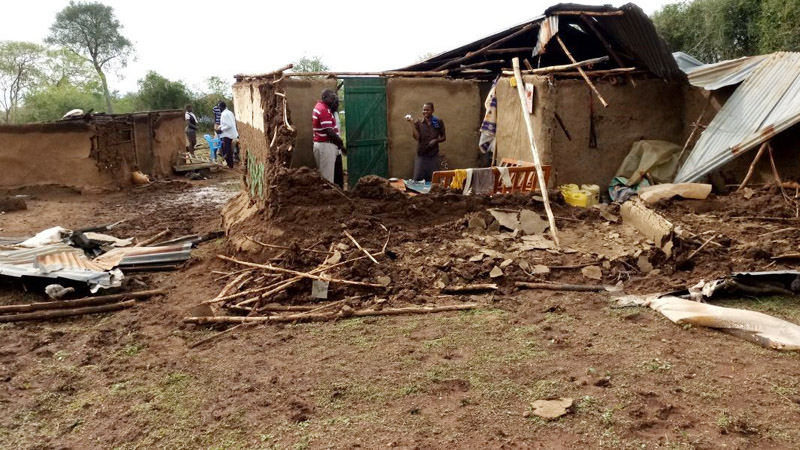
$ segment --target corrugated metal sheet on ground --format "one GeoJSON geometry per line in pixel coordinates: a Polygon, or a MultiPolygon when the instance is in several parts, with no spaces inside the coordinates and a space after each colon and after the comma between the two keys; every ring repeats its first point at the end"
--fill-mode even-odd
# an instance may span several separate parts
{"type": "Polygon", "coordinates": [[[35,266],[39,268],[45,274],[62,270],[82,270],[99,272],[103,272],[104,268],[88,259],[83,252],[78,253],[72,252],[61,252],[51,254],[41,255],[37,257],[35,266]]]}
{"type": "Polygon", "coordinates": [[[759,56],[743,57],[738,59],[723,61],[718,63],[702,65],[697,67],[687,69],[686,72],[690,83],[695,86],[704,88],[707,90],[715,90],[723,87],[740,83],[749,77],[752,73],[769,55],[757,55],[759,56]]]}
{"type": "Polygon", "coordinates": [[[707,174],[723,166],[742,154],[766,141],[800,121],[800,53],[782,53],[770,54],[749,77],[741,84],[704,131],[675,179],[675,183],[697,181],[707,174]]]}
{"type": "Polygon", "coordinates": [[[145,264],[186,261],[190,258],[192,242],[171,245],[154,247],[116,248],[96,258],[94,262],[103,267],[108,269],[122,265],[145,264]]]}
{"type": "Polygon", "coordinates": [[[22,248],[11,250],[0,251],[0,264],[32,264],[36,261],[37,257],[57,253],[65,253],[84,254],[82,250],[63,243],[59,243],[37,248],[22,248]]]}

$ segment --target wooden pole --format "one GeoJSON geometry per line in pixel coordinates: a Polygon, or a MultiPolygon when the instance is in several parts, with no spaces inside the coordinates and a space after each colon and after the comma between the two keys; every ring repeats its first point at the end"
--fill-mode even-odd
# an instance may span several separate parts
{"type": "Polygon", "coordinates": [[[18,314],[0,315],[0,323],[26,321],[46,320],[74,316],[114,311],[131,307],[135,305],[136,300],[130,300],[109,305],[93,306],[70,309],[61,309],[45,311],[38,311],[27,313],[18,314]]]}
{"type": "Polygon", "coordinates": [[[466,65],[451,69],[451,70],[456,71],[471,69],[493,64],[501,64],[505,62],[502,58],[497,60],[492,60],[466,65]]]}
{"type": "Polygon", "coordinates": [[[135,245],[134,247],[142,247],[146,246],[155,242],[159,239],[165,236],[169,233],[169,229],[168,228],[163,231],[155,235],[150,238],[140,242],[135,245]]]}
{"type": "Polygon", "coordinates": [[[452,286],[446,287],[442,289],[443,293],[451,294],[460,293],[479,292],[484,291],[493,291],[498,289],[498,284],[474,284],[476,285],[452,286]]]}
{"type": "Polygon", "coordinates": [[[371,76],[375,77],[388,76],[424,77],[442,77],[447,76],[449,72],[446,70],[437,70],[433,71],[394,71],[372,72],[299,72],[285,73],[284,77],[332,77],[355,76],[371,76]]]}
{"type": "Polygon", "coordinates": [[[624,11],[620,10],[615,11],[555,11],[550,14],[558,16],[561,15],[574,15],[597,16],[619,16],[624,15],[624,11]]]}
{"type": "Polygon", "coordinates": [[[528,24],[519,30],[480,49],[474,52],[467,53],[464,57],[454,59],[434,69],[434,71],[443,70],[470,59],[475,56],[481,55],[505,42],[518,36],[534,28],[535,24],[528,24]]]}
{"type": "Polygon", "coordinates": [[[255,323],[309,321],[321,321],[352,317],[382,316],[391,315],[422,314],[466,310],[473,309],[478,307],[478,303],[465,303],[467,304],[450,305],[434,307],[412,307],[376,310],[372,309],[358,310],[346,315],[337,313],[305,314],[299,314],[272,316],[254,316],[250,317],[240,316],[187,317],[183,319],[183,323],[206,324],[231,323],[255,323]]]}
{"type": "MultiPolygon", "coordinates": [[[[585,73],[579,65],[577,69],[584,79],[589,86],[597,96],[599,100],[600,100],[604,107],[607,107],[608,105],[604,98],[601,95],[585,73]]],[[[561,36],[556,35],[556,38],[562,49],[570,60],[575,65],[576,61],[563,42],[560,37],[561,36]]]]}
{"type": "MultiPolygon", "coordinates": [[[[608,56],[599,57],[570,64],[551,66],[530,70],[523,71],[522,73],[528,75],[538,75],[567,70],[589,65],[605,62],[609,60],[608,56]]],[[[514,70],[504,70],[502,75],[514,75],[514,70]]]]}
{"type": "Polygon", "coordinates": [[[688,137],[681,151],[677,160],[679,164],[684,154],[688,148],[697,131],[700,127],[700,123],[708,109],[710,105],[710,101],[706,102],[706,103],[697,120],[694,122],[692,131],[688,137]]]}
{"type": "Polygon", "coordinates": [[[522,114],[526,125],[530,145],[543,202],[547,213],[551,232],[556,248],[560,248],[555,219],[550,206],[545,178],[538,152],[535,145],[535,139],[530,116],[525,106],[526,102],[523,81],[520,71],[519,58],[513,58],[513,65],[522,114]]]}
{"type": "Polygon", "coordinates": [[[384,288],[385,286],[378,284],[366,283],[347,280],[336,279],[312,274],[305,272],[301,272],[274,266],[267,264],[259,264],[238,260],[222,255],[217,255],[218,258],[227,261],[246,266],[253,267],[300,276],[307,278],[330,282],[359,286],[369,287],[384,288]]]}
{"type": "MultiPolygon", "coordinates": [[[[624,64],[620,58],[605,38],[599,31],[595,25],[592,19],[587,16],[582,14],[581,17],[583,20],[594,33],[596,36],[603,44],[609,53],[614,59],[617,64],[620,68],[624,67],[624,64]]],[[[632,76],[628,75],[628,79],[632,84],[635,89],[637,87],[635,82],[632,76]]]]}
{"type": "Polygon", "coordinates": [[[525,289],[555,290],[562,291],[579,291],[600,292],[605,290],[604,286],[581,285],[565,284],[536,283],[532,282],[523,282],[519,281],[515,282],[515,286],[525,289]]]}
{"type": "Polygon", "coordinates": [[[294,65],[290,63],[274,71],[268,73],[247,75],[248,74],[237,74],[233,77],[238,81],[249,80],[272,77],[276,75],[280,74],[286,70],[293,69],[294,65]]]}
{"type": "Polygon", "coordinates": [[[89,297],[79,299],[48,302],[42,302],[26,304],[0,306],[0,314],[27,312],[43,310],[64,309],[108,303],[124,299],[146,298],[158,295],[163,295],[168,292],[164,289],[157,289],[145,291],[106,295],[105,296],[89,297]]]}
{"type": "Polygon", "coordinates": [[[753,174],[755,167],[766,149],[768,145],[769,141],[767,141],[762,144],[753,160],[743,181],[738,188],[737,191],[743,189],[749,181],[753,174]]]}

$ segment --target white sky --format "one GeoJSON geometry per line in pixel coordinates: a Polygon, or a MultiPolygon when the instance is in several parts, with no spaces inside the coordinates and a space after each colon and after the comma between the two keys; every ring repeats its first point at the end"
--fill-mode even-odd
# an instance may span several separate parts
{"type": "MultiPolygon", "coordinates": [[[[317,56],[334,71],[378,71],[395,69],[415,63],[421,55],[449,50],[510,27],[542,14],[545,9],[559,1],[541,1],[499,0],[495,2],[459,1],[414,1],[390,2],[358,0],[321,1],[317,0],[244,1],[234,0],[160,0],[100,0],[105,4],[111,5],[123,26],[122,33],[134,43],[137,58],[109,80],[111,89],[123,92],[136,90],[138,80],[150,69],[170,79],[183,81],[192,88],[204,87],[203,79],[215,75],[232,82],[235,73],[261,73],[271,71],[300,58],[317,56]],[[325,18],[325,10],[333,12],[325,18]]],[[[68,0],[23,0],[3,3],[4,24],[0,29],[0,40],[43,42],[57,13],[68,4],[68,0]]],[[[667,0],[641,0],[636,2],[648,15],[671,1],[667,0]]],[[[582,0],[575,3],[606,4],[610,0],[582,0]]],[[[612,3],[618,6],[627,2],[612,3]]]]}

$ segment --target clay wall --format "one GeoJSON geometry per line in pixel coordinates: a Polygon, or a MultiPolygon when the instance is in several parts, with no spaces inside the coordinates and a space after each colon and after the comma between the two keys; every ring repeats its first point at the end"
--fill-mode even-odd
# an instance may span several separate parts
{"type": "Polygon", "coordinates": [[[132,117],[135,125],[136,153],[135,162],[142,172],[156,179],[162,179],[172,174],[172,167],[181,152],[185,151],[186,143],[184,111],[169,111],[165,112],[137,113],[132,117]],[[152,134],[152,139],[148,138],[152,134]]]}
{"type": "Polygon", "coordinates": [[[416,142],[413,138],[410,126],[404,117],[408,113],[416,118],[420,118],[423,104],[429,101],[434,103],[436,116],[440,117],[445,122],[447,138],[446,142],[440,144],[440,151],[444,154],[450,169],[477,167],[479,156],[479,127],[482,120],[480,90],[479,84],[475,81],[419,78],[393,78],[387,80],[387,102],[389,150],[389,173],[391,177],[406,178],[412,177],[416,152],[416,142]]]}
{"type": "Polygon", "coordinates": [[[288,114],[291,124],[297,131],[296,142],[292,151],[291,167],[300,167],[304,166],[315,168],[316,164],[313,155],[313,136],[311,122],[312,110],[320,98],[323,90],[327,88],[336,91],[337,87],[337,80],[330,78],[321,79],[315,78],[289,78],[284,81],[286,97],[288,104],[288,114]]]}
{"type": "Polygon", "coordinates": [[[102,171],[98,168],[97,161],[91,157],[93,132],[85,122],[63,124],[59,123],[8,127],[0,127],[0,142],[4,143],[0,156],[0,166],[4,172],[0,179],[0,187],[7,188],[41,185],[61,185],[81,190],[110,189],[115,187],[115,182],[110,173],[102,171]]]}
{"type": "MultiPolygon", "coordinates": [[[[503,157],[533,162],[529,139],[521,106],[517,87],[511,86],[510,77],[503,77],[498,81],[496,92],[498,109],[497,114],[497,123],[496,160],[498,165],[503,157]]],[[[548,165],[552,164],[551,145],[555,121],[553,113],[555,106],[555,102],[553,98],[555,91],[546,78],[537,76],[524,76],[525,83],[533,83],[534,87],[533,113],[531,117],[537,150],[543,164],[548,165]]],[[[551,184],[555,178],[551,176],[551,184]]]]}

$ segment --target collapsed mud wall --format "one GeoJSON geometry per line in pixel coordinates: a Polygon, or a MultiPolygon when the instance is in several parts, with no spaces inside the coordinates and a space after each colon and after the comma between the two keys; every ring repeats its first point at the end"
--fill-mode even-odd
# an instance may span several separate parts
{"type": "MultiPolygon", "coordinates": [[[[153,123],[152,150],[149,154],[151,163],[148,174],[156,178],[163,178],[172,174],[172,167],[175,163],[179,154],[185,150],[186,143],[184,111],[171,111],[167,112],[149,113],[148,115],[153,123]]],[[[140,145],[137,141],[137,154],[143,153],[139,149],[140,145]]]]}
{"type": "Polygon", "coordinates": [[[84,122],[74,122],[5,127],[0,127],[0,140],[3,146],[0,152],[0,166],[3,172],[0,178],[0,187],[7,188],[41,185],[61,185],[81,190],[110,189],[116,186],[111,173],[101,170],[92,154],[94,133],[90,126],[84,122]]]}
{"type": "Polygon", "coordinates": [[[478,143],[479,139],[478,130],[482,119],[480,89],[478,82],[464,80],[432,79],[426,78],[392,78],[387,81],[387,118],[389,145],[389,173],[391,177],[406,178],[412,177],[416,152],[416,142],[413,138],[410,126],[404,117],[407,113],[416,118],[421,117],[422,106],[426,102],[433,102],[435,107],[435,115],[442,118],[446,125],[447,141],[439,145],[450,169],[477,167],[479,156],[478,143]]]}
{"type": "Polygon", "coordinates": [[[264,76],[254,80],[237,81],[233,87],[234,107],[242,152],[241,156],[245,170],[244,183],[250,198],[261,208],[268,208],[272,214],[274,206],[272,200],[277,198],[276,186],[271,182],[283,171],[289,168],[296,139],[296,129],[292,124],[291,113],[286,102],[286,92],[285,79],[278,73],[272,76],[264,76]]]}
{"type": "Polygon", "coordinates": [[[295,121],[291,123],[297,130],[296,142],[292,152],[291,167],[306,167],[317,168],[313,155],[313,135],[311,121],[312,110],[321,97],[321,92],[325,89],[337,90],[337,80],[333,78],[318,79],[300,78],[289,78],[284,81],[288,107],[295,121]]]}
{"type": "MultiPolygon", "coordinates": [[[[497,104],[497,121],[496,160],[498,165],[503,158],[508,158],[533,162],[527,129],[522,112],[517,86],[511,86],[510,77],[504,77],[499,80],[496,88],[497,104]]],[[[533,111],[531,117],[537,150],[543,164],[548,165],[552,164],[551,146],[555,123],[554,113],[555,103],[554,98],[555,90],[546,77],[534,76],[524,76],[523,81],[534,86],[533,111]]],[[[551,176],[551,185],[555,177],[551,176]]]]}

